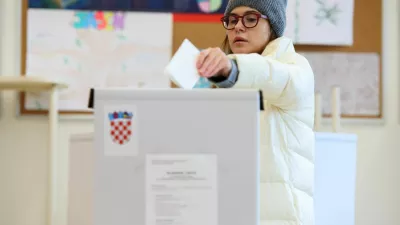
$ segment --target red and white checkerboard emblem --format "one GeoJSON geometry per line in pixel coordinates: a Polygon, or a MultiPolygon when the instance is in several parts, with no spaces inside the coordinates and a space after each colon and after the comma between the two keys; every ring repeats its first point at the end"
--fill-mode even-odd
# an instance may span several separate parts
{"type": "Polygon", "coordinates": [[[114,143],[121,145],[123,145],[127,143],[131,140],[132,134],[132,124],[133,114],[129,112],[112,112],[114,113],[109,113],[110,127],[110,135],[114,143]]]}

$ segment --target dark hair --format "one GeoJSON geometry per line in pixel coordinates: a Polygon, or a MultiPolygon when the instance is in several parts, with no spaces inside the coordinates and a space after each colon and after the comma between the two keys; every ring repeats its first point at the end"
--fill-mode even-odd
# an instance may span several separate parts
{"type": "MultiPolygon", "coordinates": [[[[227,54],[231,54],[233,53],[229,45],[229,41],[227,35],[226,35],[224,39],[221,47],[224,53],[227,54]]],[[[270,39],[268,43],[276,39],[277,37],[277,36],[271,29],[270,39]]]]}

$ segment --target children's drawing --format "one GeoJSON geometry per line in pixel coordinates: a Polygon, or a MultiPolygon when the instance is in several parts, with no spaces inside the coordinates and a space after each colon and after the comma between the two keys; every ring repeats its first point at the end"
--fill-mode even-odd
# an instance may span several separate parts
{"type": "MultiPolygon", "coordinates": [[[[163,73],[164,68],[169,62],[172,49],[172,19],[170,14],[163,14],[77,11],[45,10],[29,9],[27,63],[27,76],[40,75],[59,79],[69,84],[69,88],[61,93],[60,111],[87,111],[87,101],[90,88],[97,87],[119,87],[126,86],[134,88],[170,88],[170,81],[163,73]],[[157,27],[157,29],[149,29],[149,27],[157,27]],[[160,32],[164,37],[160,38],[160,32]],[[158,33],[151,33],[156,30],[158,33]]],[[[26,108],[31,109],[47,108],[47,95],[43,94],[39,96],[27,95],[26,108]]]]}
{"type": "Polygon", "coordinates": [[[285,36],[290,37],[297,44],[324,45],[352,45],[353,41],[353,32],[354,0],[295,0],[293,1],[288,1],[287,12],[287,27],[285,31],[285,36]]]}
{"type": "Polygon", "coordinates": [[[229,0],[28,0],[28,4],[29,8],[41,9],[45,8],[56,9],[79,10],[106,11],[112,10],[117,11],[144,12],[157,12],[180,13],[191,13],[218,14],[223,13],[229,0]]]}

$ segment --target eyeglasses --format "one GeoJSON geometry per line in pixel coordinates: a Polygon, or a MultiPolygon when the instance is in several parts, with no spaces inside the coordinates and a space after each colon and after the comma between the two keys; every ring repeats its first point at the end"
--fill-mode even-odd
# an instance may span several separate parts
{"type": "Polygon", "coordinates": [[[225,16],[221,18],[221,22],[222,22],[225,29],[230,30],[234,29],[240,18],[242,20],[242,24],[247,28],[251,28],[256,27],[258,23],[260,18],[267,19],[267,16],[261,14],[255,13],[250,13],[242,16],[234,15],[225,16]]]}

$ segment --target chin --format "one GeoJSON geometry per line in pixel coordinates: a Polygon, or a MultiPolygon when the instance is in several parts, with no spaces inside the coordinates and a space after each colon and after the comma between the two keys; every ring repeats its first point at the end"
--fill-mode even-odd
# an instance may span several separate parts
{"type": "Polygon", "coordinates": [[[252,52],[248,50],[250,49],[244,48],[232,48],[232,52],[235,54],[247,54],[252,52]]]}

